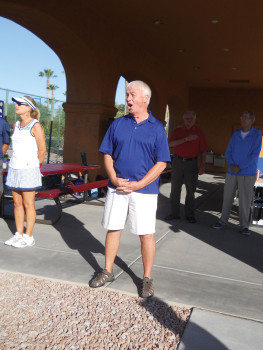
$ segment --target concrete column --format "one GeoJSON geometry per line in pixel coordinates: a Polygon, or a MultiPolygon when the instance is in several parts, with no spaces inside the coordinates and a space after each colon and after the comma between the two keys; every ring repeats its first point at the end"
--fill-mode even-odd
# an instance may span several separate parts
{"type": "Polygon", "coordinates": [[[114,107],[101,104],[83,103],[84,104],[64,103],[63,106],[65,113],[64,159],[64,162],[72,162],[81,163],[80,152],[86,152],[88,163],[95,164],[100,164],[102,167],[100,171],[96,172],[90,172],[90,177],[94,177],[97,173],[105,174],[103,167],[103,156],[99,153],[98,149],[110,123],[109,120],[116,115],[117,109],[114,107]]]}

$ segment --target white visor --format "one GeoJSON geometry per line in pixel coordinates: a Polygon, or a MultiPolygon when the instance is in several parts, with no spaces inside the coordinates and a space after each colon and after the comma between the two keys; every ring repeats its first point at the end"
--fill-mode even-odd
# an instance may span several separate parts
{"type": "Polygon", "coordinates": [[[12,97],[12,101],[20,103],[25,103],[31,107],[33,109],[31,110],[36,110],[37,107],[28,99],[26,97],[22,96],[23,97],[12,97]]]}

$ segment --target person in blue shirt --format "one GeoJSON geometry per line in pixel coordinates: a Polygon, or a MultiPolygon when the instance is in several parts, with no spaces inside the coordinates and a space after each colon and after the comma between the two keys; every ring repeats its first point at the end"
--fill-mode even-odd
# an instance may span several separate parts
{"type": "Polygon", "coordinates": [[[225,155],[228,166],[224,190],[224,197],[221,218],[212,228],[221,229],[225,227],[229,218],[232,205],[237,189],[239,194],[239,219],[241,228],[240,233],[246,235],[250,235],[249,226],[249,216],[254,186],[256,178],[257,164],[262,142],[262,135],[261,131],[252,127],[255,120],[253,112],[245,111],[241,117],[241,124],[242,128],[234,132],[229,142],[225,155]]]}
{"type": "Polygon", "coordinates": [[[141,81],[134,81],[128,84],[126,91],[126,101],[128,106],[129,114],[113,121],[106,134],[99,149],[104,155],[104,164],[109,178],[109,182],[102,223],[103,227],[108,230],[105,245],[105,268],[90,281],[90,286],[94,288],[102,286],[107,282],[114,280],[113,265],[119,247],[121,234],[127,220],[130,226],[130,231],[140,237],[141,248],[144,271],[141,296],[145,298],[152,296],[154,292],[153,280],[151,274],[155,253],[155,229],[157,202],[159,187],[159,176],[166,167],[166,162],[170,161],[170,153],[167,138],[163,124],[155,118],[147,108],[151,95],[151,91],[148,85],[141,81]]]}
{"type": "Polygon", "coordinates": [[[1,199],[3,191],[3,160],[4,156],[8,149],[10,142],[10,129],[9,125],[7,121],[1,117],[0,120],[0,199],[1,199]]]}

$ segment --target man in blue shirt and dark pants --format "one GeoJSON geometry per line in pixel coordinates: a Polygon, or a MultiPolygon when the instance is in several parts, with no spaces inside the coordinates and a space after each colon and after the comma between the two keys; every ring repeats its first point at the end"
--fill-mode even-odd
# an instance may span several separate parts
{"type": "Polygon", "coordinates": [[[261,131],[252,127],[255,120],[253,112],[245,111],[241,117],[241,124],[242,128],[234,132],[229,142],[225,155],[228,166],[224,190],[224,197],[221,218],[212,228],[221,229],[225,227],[229,218],[232,205],[237,189],[239,194],[239,209],[240,233],[246,235],[250,235],[249,228],[249,215],[256,175],[258,159],[261,148],[262,140],[262,136],[261,131]]]}
{"type": "Polygon", "coordinates": [[[154,295],[154,288],[151,274],[155,253],[155,229],[157,202],[159,187],[159,176],[166,167],[166,162],[170,161],[170,154],[165,130],[162,123],[152,116],[151,112],[147,108],[151,95],[151,91],[148,85],[141,81],[134,81],[128,84],[126,91],[126,101],[128,106],[129,114],[115,120],[110,126],[99,149],[104,155],[104,164],[110,180],[109,182],[102,223],[103,227],[108,230],[105,245],[105,268],[90,281],[90,286],[94,288],[102,286],[107,282],[114,280],[113,267],[114,261],[118,251],[121,234],[127,219],[132,233],[140,237],[141,249],[144,271],[141,296],[145,298],[154,295]]]}

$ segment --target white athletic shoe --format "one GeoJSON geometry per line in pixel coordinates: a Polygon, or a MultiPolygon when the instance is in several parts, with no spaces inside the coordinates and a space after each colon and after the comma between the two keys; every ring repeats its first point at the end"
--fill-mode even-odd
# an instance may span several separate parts
{"type": "Polygon", "coordinates": [[[23,238],[23,234],[18,234],[20,233],[16,232],[13,237],[4,242],[4,244],[10,246],[14,243],[22,239],[23,238]]]}
{"type": "Polygon", "coordinates": [[[23,235],[22,239],[21,239],[16,242],[12,244],[12,247],[19,248],[29,247],[34,245],[35,243],[35,241],[32,235],[32,237],[27,236],[29,235],[23,234],[23,235]]]}

